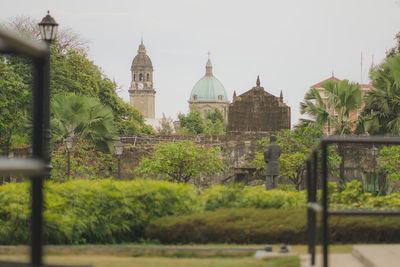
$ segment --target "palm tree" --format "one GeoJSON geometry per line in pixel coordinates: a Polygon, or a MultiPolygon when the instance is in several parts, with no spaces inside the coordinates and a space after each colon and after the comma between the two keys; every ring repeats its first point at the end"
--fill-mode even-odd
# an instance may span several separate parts
{"type": "Polygon", "coordinates": [[[71,94],[58,94],[53,97],[51,103],[51,126],[53,142],[62,142],[67,136],[78,137],[95,145],[99,150],[108,151],[112,151],[113,143],[116,138],[116,129],[114,125],[114,118],[111,108],[103,106],[100,102],[93,98],[86,96],[71,94]]]}
{"type": "MultiPolygon", "coordinates": [[[[350,114],[351,112],[361,107],[361,91],[358,84],[351,83],[347,80],[343,80],[339,82],[333,81],[328,81],[321,86],[326,90],[328,97],[326,101],[323,100],[317,90],[313,88],[306,94],[305,101],[301,103],[301,113],[311,115],[315,120],[308,122],[310,126],[314,125],[314,127],[321,127],[328,126],[328,133],[330,129],[332,125],[335,131],[333,132],[337,135],[346,135],[351,133],[354,123],[350,119],[350,114]]],[[[344,173],[344,147],[340,144],[338,147],[338,154],[342,159],[340,165],[340,180],[343,184],[345,182],[344,173]]]]}
{"type": "Polygon", "coordinates": [[[368,92],[365,98],[365,107],[361,115],[359,123],[360,132],[367,132],[372,135],[400,135],[400,56],[388,57],[385,62],[371,70],[370,74],[372,82],[374,88],[368,92]]]}

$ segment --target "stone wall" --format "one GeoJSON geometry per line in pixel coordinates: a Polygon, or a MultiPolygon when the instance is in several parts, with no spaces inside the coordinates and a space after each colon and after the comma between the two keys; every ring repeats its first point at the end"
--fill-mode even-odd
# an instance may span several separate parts
{"type": "Polygon", "coordinates": [[[135,167],[137,167],[142,157],[148,155],[154,146],[155,145],[161,142],[177,142],[185,140],[191,141],[204,146],[211,147],[219,146],[221,148],[222,152],[229,162],[229,171],[226,173],[221,173],[211,177],[202,177],[200,180],[210,184],[225,183],[232,183],[239,174],[244,173],[251,173],[252,170],[244,170],[242,167],[253,160],[257,147],[257,140],[268,138],[273,132],[260,132],[256,133],[252,132],[247,132],[245,133],[237,134],[233,133],[220,136],[200,136],[196,135],[174,136],[131,136],[121,137],[121,142],[123,142],[125,147],[122,157],[122,177],[128,179],[133,178],[134,174],[132,173],[135,167]]]}

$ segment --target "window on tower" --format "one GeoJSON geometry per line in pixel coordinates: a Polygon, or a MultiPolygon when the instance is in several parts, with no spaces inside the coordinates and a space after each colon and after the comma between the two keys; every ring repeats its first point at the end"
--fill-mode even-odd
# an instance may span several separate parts
{"type": "Polygon", "coordinates": [[[147,81],[151,80],[150,79],[150,75],[148,73],[146,76],[147,81]]]}
{"type": "Polygon", "coordinates": [[[143,74],[141,72],[139,75],[139,81],[143,81],[143,74]]]}
{"type": "Polygon", "coordinates": [[[133,80],[136,81],[136,74],[133,75],[133,80]]]}

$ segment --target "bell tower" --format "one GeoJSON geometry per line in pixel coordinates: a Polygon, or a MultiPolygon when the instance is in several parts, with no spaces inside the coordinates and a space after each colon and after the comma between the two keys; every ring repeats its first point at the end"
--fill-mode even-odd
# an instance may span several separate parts
{"type": "Polygon", "coordinates": [[[155,94],[156,92],[153,87],[153,68],[152,63],[149,57],[146,53],[146,50],[142,39],[138,49],[138,53],[133,60],[131,67],[131,72],[132,78],[131,85],[129,91],[130,100],[130,104],[137,109],[143,114],[144,118],[155,118],[155,94]]]}

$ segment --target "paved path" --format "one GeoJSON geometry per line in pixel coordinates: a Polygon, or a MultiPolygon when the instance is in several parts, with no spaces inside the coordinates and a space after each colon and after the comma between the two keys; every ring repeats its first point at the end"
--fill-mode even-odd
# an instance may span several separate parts
{"type": "MultiPolygon", "coordinates": [[[[352,254],[330,254],[328,260],[329,258],[329,267],[364,267],[364,265],[359,262],[352,254]]],[[[301,267],[311,267],[311,263],[310,256],[308,255],[302,255],[300,256],[301,262],[301,267]]],[[[322,267],[322,254],[317,254],[316,257],[316,263],[313,267],[322,267]]]]}
{"type": "Polygon", "coordinates": [[[361,262],[366,266],[373,267],[400,267],[400,244],[393,245],[353,245],[353,255],[361,262]]]}
{"type": "MultiPolygon", "coordinates": [[[[354,245],[352,254],[335,254],[333,253],[329,254],[329,267],[361,267],[365,266],[370,267],[400,267],[400,244],[395,244],[393,245],[354,245]]],[[[310,267],[310,255],[301,255],[301,267],[310,267]]],[[[322,254],[316,254],[316,265],[313,267],[322,267],[322,254]]]]}

